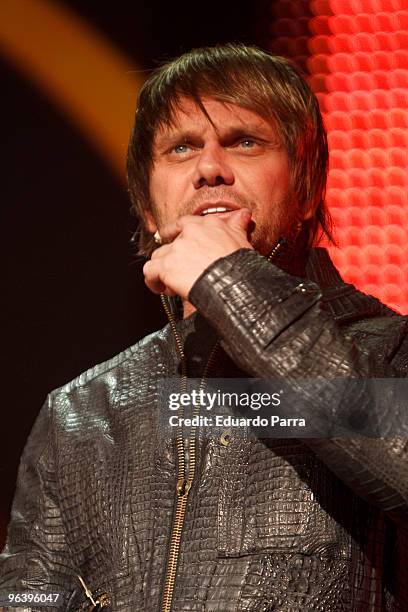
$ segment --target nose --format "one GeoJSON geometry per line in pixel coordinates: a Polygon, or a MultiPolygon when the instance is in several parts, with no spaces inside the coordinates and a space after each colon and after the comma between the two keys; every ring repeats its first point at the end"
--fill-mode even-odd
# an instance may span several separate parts
{"type": "Polygon", "coordinates": [[[193,179],[194,187],[198,189],[203,186],[215,186],[224,184],[229,185],[234,184],[234,174],[228,159],[227,151],[218,143],[211,143],[213,144],[204,146],[197,158],[197,162],[194,171],[193,179]]]}

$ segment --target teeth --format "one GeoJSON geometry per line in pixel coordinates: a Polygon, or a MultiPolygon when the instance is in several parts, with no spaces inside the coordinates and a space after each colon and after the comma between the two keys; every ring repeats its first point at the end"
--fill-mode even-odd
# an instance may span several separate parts
{"type": "Polygon", "coordinates": [[[219,213],[228,212],[229,209],[225,207],[211,207],[213,208],[209,208],[202,211],[201,215],[203,216],[208,214],[219,213]]]}

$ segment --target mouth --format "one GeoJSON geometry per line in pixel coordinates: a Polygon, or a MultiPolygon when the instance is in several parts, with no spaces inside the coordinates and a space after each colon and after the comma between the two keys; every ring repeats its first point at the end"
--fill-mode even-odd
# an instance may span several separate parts
{"type": "Polygon", "coordinates": [[[193,213],[194,215],[201,216],[205,216],[211,214],[223,215],[234,211],[239,209],[240,207],[234,203],[230,202],[220,202],[206,202],[197,207],[193,213]]]}

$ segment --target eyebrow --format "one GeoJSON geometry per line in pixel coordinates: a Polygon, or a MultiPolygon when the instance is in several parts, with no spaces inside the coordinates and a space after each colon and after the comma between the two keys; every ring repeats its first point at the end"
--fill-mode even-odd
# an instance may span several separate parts
{"type": "Polygon", "coordinates": [[[169,147],[178,143],[184,142],[190,142],[199,139],[199,135],[198,132],[187,130],[180,130],[174,129],[174,131],[167,133],[157,135],[155,140],[154,147],[156,149],[165,149],[169,147]]]}

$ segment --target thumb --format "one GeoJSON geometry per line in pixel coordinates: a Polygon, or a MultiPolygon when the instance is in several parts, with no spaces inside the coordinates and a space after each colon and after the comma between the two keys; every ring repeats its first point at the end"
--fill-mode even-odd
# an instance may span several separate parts
{"type": "Polygon", "coordinates": [[[247,208],[242,208],[235,211],[231,214],[229,220],[228,218],[228,223],[231,228],[237,231],[241,231],[246,233],[248,225],[251,219],[252,215],[251,211],[247,208]]]}

